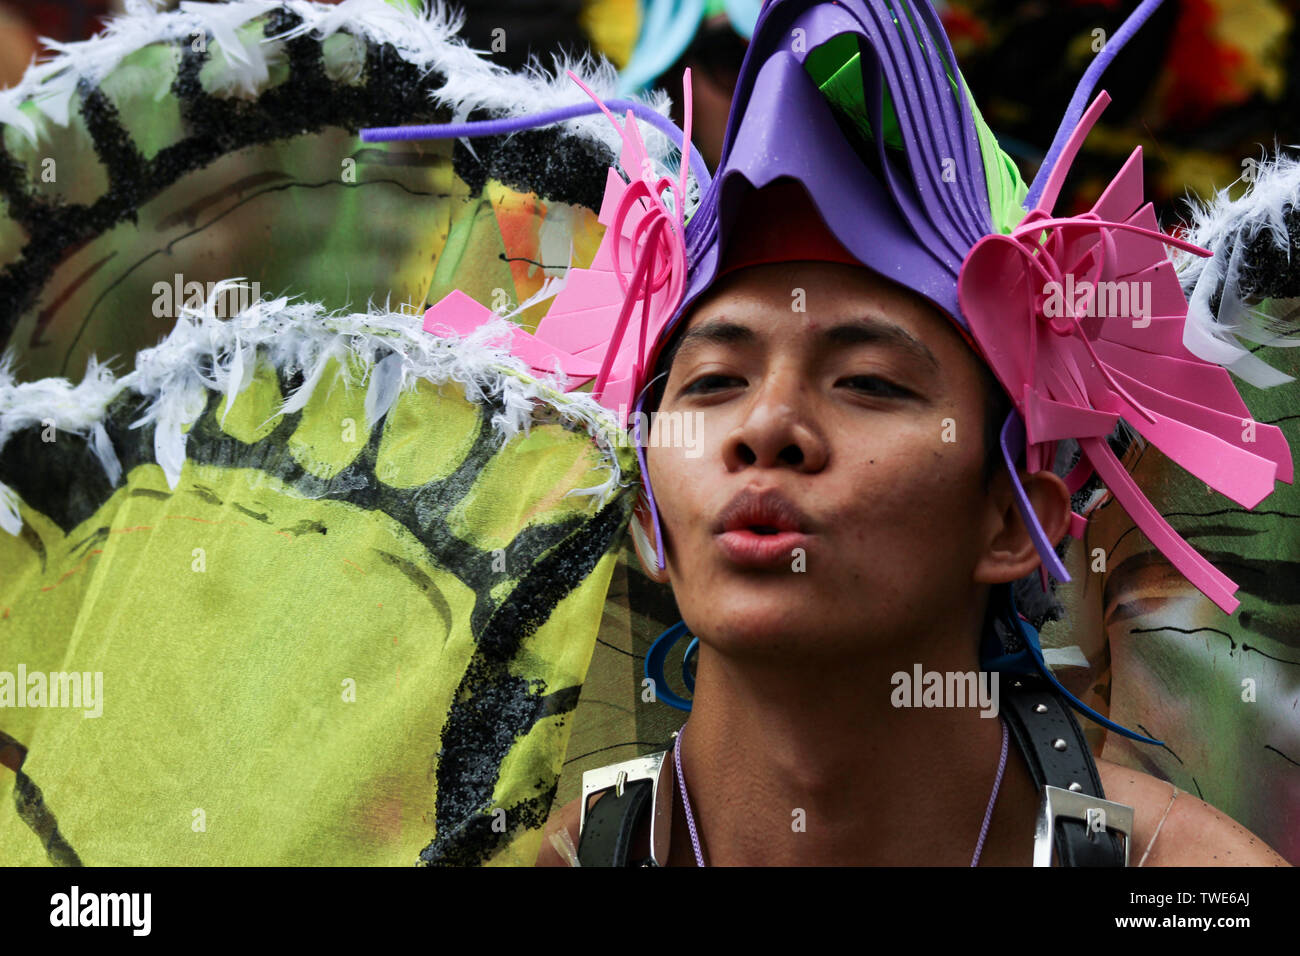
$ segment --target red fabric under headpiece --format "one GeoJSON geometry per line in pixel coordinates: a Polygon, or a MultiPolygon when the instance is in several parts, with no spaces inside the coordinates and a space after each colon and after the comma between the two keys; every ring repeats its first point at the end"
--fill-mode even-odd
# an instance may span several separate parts
{"type": "Polygon", "coordinates": [[[791,179],[781,179],[753,192],[742,204],[736,221],[732,227],[717,278],[736,269],[762,264],[791,261],[826,261],[861,266],[860,262],[831,233],[810,201],[802,185],[791,179]]]}
{"type": "MultiPolygon", "coordinates": [[[[727,273],[749,266],[792,261],[814,261],[837,262],[869,269],[840,243],[824,223],[801,184],[794,180],[782,177],[750,194],[743,202],[729,236],[715,282],[727,273]]],[[[982,350],[963,326],[948,316],[954,327],[974,352],[987,364],[982,350]]]]}

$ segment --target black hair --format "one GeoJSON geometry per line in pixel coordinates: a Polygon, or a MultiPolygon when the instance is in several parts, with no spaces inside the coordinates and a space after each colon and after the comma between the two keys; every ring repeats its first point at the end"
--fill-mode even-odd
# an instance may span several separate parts
{"type": "Polygon", "coordinates": [[[1003,424],[1014,407],[1010,397],[983,360],[979,360],[979,370],[985,394],[984,423],[984,438],[985,458],[982,478],[986,490],[989,486],[999,467],[1003,465],[1003,457],[1000,444],[1000,435],[1003,424]]]}

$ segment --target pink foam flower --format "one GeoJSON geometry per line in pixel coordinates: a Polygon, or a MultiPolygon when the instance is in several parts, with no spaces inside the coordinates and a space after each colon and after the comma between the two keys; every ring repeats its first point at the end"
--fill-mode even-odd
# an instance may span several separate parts
{"type": "MultiPolygon", "coordinates": [[[[1187,471],[1248,509],[1272,492],[1275,480],[1293,481],[1290,448],[1278,427],[1254,422],[1226,369],[1192,355],[1182,344],[1188,304],[1168,257],[1166,245],[1208,256],[1209,251],[1161,233],[1151,203],[1144,203],[1140,146],[1087,214],[1054,218],[1050,212],[1079,145],[1110,98],[1102,92],[1077,125],[1036,206],[1009,235],[987,235],[973,246],[963,262],[958,287],[960,305],[974,338],[1026,423],[1026,467],[1031,473],[1051,466],[1059,439],[1077,439],[1083,458],[1065,481],[1073,493],[1095,470],[1135,523],[1180,572],[1228,614],[1236,608],[1236,584],[1193,549],[1152,506],[1105,441],[1120,418],[1187,471]]],[[[1078,534],[1084,522],[1075,515],[1070,533],[1078,534]]]]}
{"type": "MultiPolygon", "coordinates": [[[[690,69],[684,75],[685,129],[678,183],[666,176],[654,177],[653,164],[629,109],[622,127],[595,94],[570,71],[569,76],[592,97],[622,136],[623,146],[618,163],[627,178],[611,165],[598,219],[607,228],[590,267],[572,269],[534,335],[521,328],[511,329],[509,349],[541,374],[560,369],[566,390],[578,389],[591,381],[593,398],[618,414],[620,427],[626,427],[629,411],[646,376],[649,352],[683,298],[687,277],[684,212],[692,117],[690,69]],[[671,208],[665,200],[665,191],[672,197],[671,208]]],[[[465,335],[496,317],[488,308],[456,290],[428,309],[423,328],[434,334],[465,335]]]]}

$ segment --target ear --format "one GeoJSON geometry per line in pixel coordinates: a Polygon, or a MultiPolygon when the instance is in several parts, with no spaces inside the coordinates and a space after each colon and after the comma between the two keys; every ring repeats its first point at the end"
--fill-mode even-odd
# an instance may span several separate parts
{"type": "MultiPolygon", "coordinates": [[[[994,478],[989,495],[989,529],[986,548],[975,569],[974,580],[979,583],[998,584],[1014,581],[1029,574],[1041,565],[1041,560],[1029,531],[1016,504],[1009,474],[1001,468],[994,478]]],[[[1070,494],[1063,480],[1051,470],[1042,470],[1032,475],[1020,474],[1020,481],[1048,539],[1055,546],[1064,536],[1069,526],[1070,508],[1070,494]]]]}
{"type": "Polygon", "coordinates": [[[638,497],[631,521],[631,529],[634,546],[639,562],[645,574],[652,580],[661,584],[668,584],[670,579],[667,566],[668,558],[665,548],[665,566],[662,570],[657,567],[657,556],[654,525],[647,499],[643,491],[638,497]]]}

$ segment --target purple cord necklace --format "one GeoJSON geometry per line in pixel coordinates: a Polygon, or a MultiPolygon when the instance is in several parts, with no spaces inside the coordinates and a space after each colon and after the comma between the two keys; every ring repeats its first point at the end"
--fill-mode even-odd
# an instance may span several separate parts
{"type": "MultiPolygon", "coordinates": [[[[970,865],[972,868],[977,866],[983,849],[1005,771],[1008,749],[1008,729],[1003,719],[1001,751],[998,768],[990,799],[985,812],[978,840],[970,865]]],[[[684,734],[685,724],[677,734],[674,749],[674,763],[693,849],[698,868],[705,866],[697,829],[682,770],[680,756],[681,741],[684,734]]]]}

